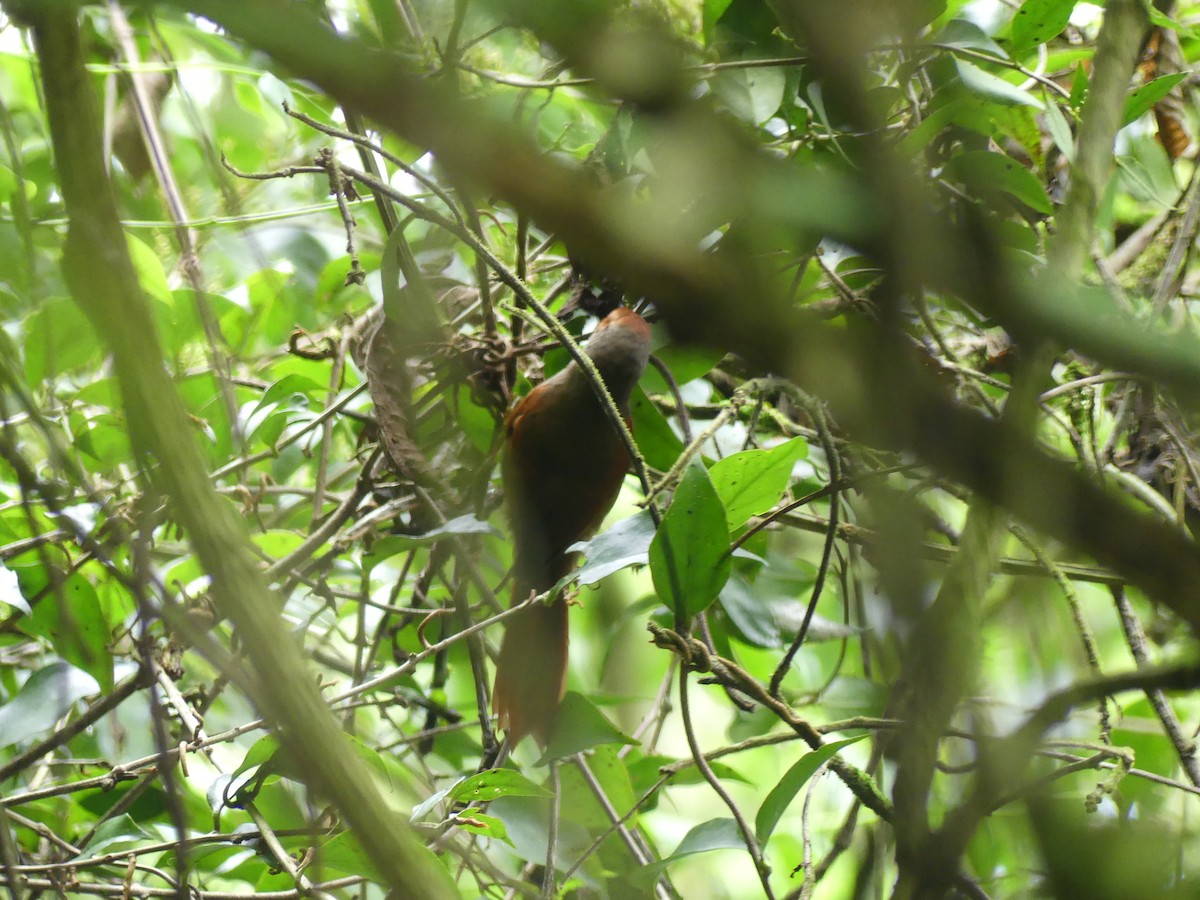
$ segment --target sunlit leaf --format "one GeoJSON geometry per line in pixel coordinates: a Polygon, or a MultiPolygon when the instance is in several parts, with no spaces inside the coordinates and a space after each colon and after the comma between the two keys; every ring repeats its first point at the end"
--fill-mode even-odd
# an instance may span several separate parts
{"type": "Polygon", "coordinates": [[[1012,21],[1009,48],[1013,57],[1018,59],[1038,46],[1047,42],[1065,30],[1077,0],[1026,0],[1015,13],[1012,21]]]}
{"type": "Polygon", "coordinates": [[[795,461],[807,455],[808,446],[801,437],[793,439],[768,450],[748,450],[728,456],[714,464],[709,473],[713,486],[725,507],[728,525],[731,530],[738,528],[751,517],[771,509],[778,501],[789,483],[792,467],[795,461]]]}
{"type": "Polygon", "coordinates": [[[492,769],[467,778],[455,785],[447,795],[451,801],[472,804],[486,803],[503,796],[551,796],[550,792],[535,784],[519,772],[511,769],[492,769]]]}

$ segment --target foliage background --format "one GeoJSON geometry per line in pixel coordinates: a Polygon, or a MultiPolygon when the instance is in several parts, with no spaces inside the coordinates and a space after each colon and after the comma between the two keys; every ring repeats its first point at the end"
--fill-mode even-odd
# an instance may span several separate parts
{"type": "Polygon", "coordinates": [[[0,23],[0,358],[0,876],[12,896],[196,896],[467,896],[572,891],[579,896],[1192,896],[1195,891],[1195,652],[1200,564],[1189,530],[1197,509],[1195,283],[1194,6],[1163,3],[858,3],[831,13],[819,4],[729,0],[653,5],[410,2],[70,4],[4,1],[0,23]],[[570,691],[550,770],[524,745],[506,771],[466,781],[496,749],[485,703],[509,556],[494,465],[497,418],[510,400],[569,360],[534,301],[545,304],[577,339],[591,326],[576,300],[614,292],[657,313],[656,356],[633,417],[643,464],[588,555],[572,626],[570,691]],[[660,546],[677,540],[698,563],[672,574],[660,546]],[[558,873],[543,871],[552,820],[558,873]],[[364,157],[344,132],[362,132],[375,150],[364,157]]]}

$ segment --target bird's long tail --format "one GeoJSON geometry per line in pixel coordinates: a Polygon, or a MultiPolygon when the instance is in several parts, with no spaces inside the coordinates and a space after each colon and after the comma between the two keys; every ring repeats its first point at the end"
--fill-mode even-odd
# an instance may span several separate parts
{"type": "Polygon", "coordinates": [[[500,728],[506,730],[510,742],[514,745],[526,734],[532,734],[542,748],[546,745],[558,706],[564,692],[567,666],[568,634],[568,610],[565,602],[558,600],[548,605],[535,605],[518,612],[508,619],[497,662],[493,698],[493,704],[500,728]]]}

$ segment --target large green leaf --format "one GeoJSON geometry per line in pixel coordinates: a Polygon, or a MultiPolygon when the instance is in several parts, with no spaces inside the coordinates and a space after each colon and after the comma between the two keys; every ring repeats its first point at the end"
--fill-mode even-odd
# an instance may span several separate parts
{"type": "Polygon", "coordinates": [[[1017,11],[1013,17],[1008,48],[1013,58],[1019,59],[1037,47],[1054,38],[1065,29],[1077,0],[1026,0],[1017,11]]]}
{"type": "Polygon", "coordinates": [[[503,796],[518,796],[549,797],[551,793],[533,782],[519,772],[511,769],[490,769],[460,781],[449,791],[448,796],[451,801],[472,804],[486,803],[503,796]]]}
{"type": "Polygon", "coordinates": [[[26,632],[46,638],[63,659],[93,676],[105,691],[113,685],[113,657],[109,648],[110,632],[96,589],[84,574],[77,572],[64,577],[60,584],[51,589],[51,594],[36,605],[32,614],[24,619],[22,625],[26,632]]]}
{"type": "Polygon", "coordinates": [[[775,115],[783,101],[786,85],[786,76],[783,69],[776,67],[755,67],[723,70],[713,75],[709,82],[717,95],[731,112],[740,119],[756,125],[763,124],[775,115]]]}
{"type": "Polygon", "coordinates": [[[675,463],[683,449],[683,444],[659,410],[639,387],[634,392],[631,402],[631,412],[634,436],[640,451],[648,464],[657,469],[666,471],[675,463]]]}
{"type": "Polygon", "coordinates": [[[0,748],[23,742],[48,730],[82,698],[100,693],[100,686],[90,675],[64,662],[52,662],[31,674],[12,699],[0,708],[0,748]]]}
{"type": "Polygon", "coordinates": [[[725,510],[706,470],[696,461],[687,468],[650,548],[649,557],[653,583],[663,601],[686,617],[695,615],[707,608],[715,599],[728,578],[731,568],[728,525],[725,510]]]}
{"type": "Polygon", "coordinates": [[[751,517],[771,509],[778,501],[789,483],[793,464],[799,459],[807,455],[808,445],[802,438],[797,437],[769,450],[752,449],[731,455],[715,463],[709,472],[713,486],[725,507],[729,529],[737,529],[751,517]]]}
{"type": "MultiPolygon", "coordinates": [[[[655,357],[665,365],[673,378],[680,387],[695,379],[700,378],[709,373],[725,354],[721,351],[700,347],[672,343],[654,351],[655,357]]],[[[669,390],[669,386],[656,367],[648,366],[639,383],[648,394],[666,394],[669,390]]]]}

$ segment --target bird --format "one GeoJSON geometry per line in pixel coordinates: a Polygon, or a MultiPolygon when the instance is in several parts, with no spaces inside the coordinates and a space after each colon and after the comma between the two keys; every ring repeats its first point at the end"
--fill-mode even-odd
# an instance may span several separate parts
{"type": "MultiPolygon", "coordinates": [[[[551,589],[575,564],[567,548],[595,532],[614,503],[630,465],[629,454],[584,371],[574,361],[516,402],[505,417],[501,475],[514,549],[512,604],[551,589]]],[[[558,597],[550,603],[532,605],[508,617],[497,660],[492,705],[512,747],[529,734],[544,748],[566,685],[568,622],[567,603],[558,597]]],[[[642,315],[621,306],[608,314],[594,330],[583,350],[595,366],[627,425],[632,425],[630,407],[632,394],[650,356],[650,327],[642,315]]]]}

